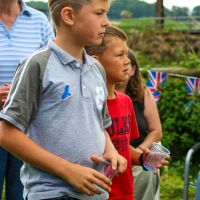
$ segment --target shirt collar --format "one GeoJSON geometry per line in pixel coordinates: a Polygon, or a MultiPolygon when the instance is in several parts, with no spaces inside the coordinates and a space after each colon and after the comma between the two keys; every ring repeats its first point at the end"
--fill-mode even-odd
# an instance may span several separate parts
{"type": "MultiPolygon", "coordinates": [[[[64,65],[66,65],[76,60],[75,58],[66,52],[61,48],[57,45],[56,44],[51,38],[48,43],[48,47],[54,51],[54,52],[63,64],[64,65]]],[[[86,54],[85,49],[83,52],[84,62],[84,64],[87,64],[92,65],[98,62],[96,59],[86,54]]]]}
{"type": "Polygon", "coordinates": [[[20,3],[22,8],[22,12],[21,13],[25,15],[32,16],[30,7],[27,6],[23,0],[19,0],[19,4],[20,3]]]}
{"type": "Polygon", "coordinates": [[[61,48],[51,39],[50,39],[48,43],[48,47],[53,50],[53,51],[62,63],[64,65],[66,65],[75,60],[75,58],[66,52],[61,48]]]}
{"type": "Polygon", "coordinates": [[[84,53],[85,63],[89,63],[87,64],[92,65],[98,62],[98,60],[87,54],[86,53],[84,49],[84,53]]]}

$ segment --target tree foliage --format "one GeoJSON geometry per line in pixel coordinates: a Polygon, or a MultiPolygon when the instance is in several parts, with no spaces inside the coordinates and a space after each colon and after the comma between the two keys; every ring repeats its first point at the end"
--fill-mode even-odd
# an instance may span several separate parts
{"type": "Polygon", "coordinates": [[[200,16],[200,6],[196,6],[193,10],[192,12],[192,16],[200,16]]]}
{"type": "Polygon", "coordinates": [[[110,10],[108,14],[109,18],[114,19],[119,19],[121,18],[120,14],[122,10],[126,10],[132,13],[132,17],[136,18],[143,17],[150,17],[155,16],[155,4],[149,4],[143,1],[135,0],[125,0],[121,1],[121,0],[116,1],[118,0],[114,1],[112,5],[111,6],[110,10]]]}
{"type": "Polygon", "coordinates": [[[48,4],[46,2],[40,1],[29,1],[31,2],[26,2],[27,5],[36,9],[42,11],[48,10],[48,4]]]}
{"type": "MultiPolygon", "coordinates": [[[[120,19],[123,17],[120,15],[123,10],[125,10],[131,13],[133,18],[148,17],[155,17],[155,10],[156,6],[154,2],[150,4],[140,0],[115,0],[111,5],[110,10],[108,14],[109,19],[115,20],[116,19],[120,19]]],[[[172,10],[170,10],[166,8],[164,8],[165,12],[165,16],[187,16],[189,13],[189,9],[186,7],[181,7],[173,6],[172,10]]],[[[48,13],[48,6],[46,2],[40,1],[31,1],[26,4],[38,10],[48,13]]],[[[200,9],[198,5],[197,7],[195,7],[193,11],[194,13],[195,14],[199,15],[200,9]]]]}
{"type": "Polygon", "coordinates": [[[190,148],[200,140],[200,125],[199,121],[200,117],[200,109],[199,98],[195,97],[195,95],[192,97],[187,97],[186,84],[185,86],[186,79],[182,78],[168,77],[166,82],[158,104],[158,108],[163,130],[163,137],[162,141],[163,145],[170,149],[171,153],[171,164],[178,162],[183,164],[187,153],[190,148]]]}
{"type": "Polygon", "coordinates": [[[122,10],[124,11],[121,11],[120,16],[124,19],[130,19],[132,15],[132,13],[126,10],[122,10]]]}
{"type": "Polygon", "coordinates": [[[171,12],[171,16],[179,17],[180,16],[186,16],[186,18],[189,14],[189,8],[185,7],[183,7],[173,6],[171,12]]]}

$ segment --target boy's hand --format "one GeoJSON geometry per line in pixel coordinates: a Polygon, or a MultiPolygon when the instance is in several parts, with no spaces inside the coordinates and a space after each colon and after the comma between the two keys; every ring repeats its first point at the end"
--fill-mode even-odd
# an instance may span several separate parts
{"type": "Polygon", "coordinates": [[[110,193],[111,187],[110,189],[111,182],[108,178],[99,172],[91,168],[72,163],[49,152],[39,146],[17,128],[15,126],[4,120],[0,121],[0,146],[1,146],[11,153],[16,156],[21,160],[37,168],[60,177],[70,184],[74,187],[78,189],[87,195],[91,196],[95,194],[101,194],[101,191],[96,187],[100,187],[106,191],[110,193]],[[23,150],[26,149],[26,151],[23,150]]]}
{"type": "Polygon", "coordinates": [[[87,195],[91,196],[95,194],[101,194],[101,191],[95,187],[95,185],[100,187],[105,190],[105,191],[110,192],[111,190],[110,186],[112,183],[108,178],[99,172],[93,169],[79,165],[70,163],[73,165],[68,169],[68,175],[66,179],[72,186],[80,190],[87,195]]]}
{"type": "MultiPolygon", "coordinates": [[[[127,161],[123,156],[119,155],[117,151],[110,151],[112,152],[107,152],[102,155],[102,158],[111,163],[112,164],[112,168],[113,170],[117,170],[116,175],[117,176],[125,172],[127,167],[127,161]]],[[[92,160],[92,157],[91,158],[92,160]]]]}
{"type": "Polygon", "coordinates": [[[102,156],[103,158],[104,159],[112,164],[112,170],[117,170],[116,176],[117,175],[119,175],[125,172],[127,167],[127,161],[123,156],[119,155],[113,144],[107,131],[105,129],[104,132],[106,140],[106,145],[104,153],[102,156]]]}

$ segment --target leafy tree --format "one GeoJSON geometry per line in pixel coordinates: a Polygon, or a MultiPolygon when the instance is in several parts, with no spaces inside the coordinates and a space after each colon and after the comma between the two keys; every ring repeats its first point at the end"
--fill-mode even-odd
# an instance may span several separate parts
{"type": "Polygon", "coordinates": [[[171,12],[172,16],[177,17],[188,17],[189,13],[189,8],[185,7],[181,7],[173,6],[171,12]]]}
{"type": "Polygon", "coordinates": [[[126,4],[128,4],[128,0],[121,0],[117,1],[114,1],[111,5],[108,15],[109,18],[112,19],[118,19],[122,18],[120,16],[121,11],[123,10],[127,10],[126,8],[126,4]]]}
{"type": "Polygon", "coordinates": [[[155,4],[149,4],[143,1],[135,0],[117,0],[112,3],[114,4],[112,4],[109,12],[108,15],[110,19],[119,19],[121,18],[120,14],[122,10],[126,10],[132,13],[134,13],[133,17],[137,18],[140,17],[151,17],[155,16],[155,4]]]}
{"type": "MultiPolygon", "coordinates": [[[[155,17],[155,3],[151,4],[145,2],[141,0],[115,0],[111,5],[110,10],[108,14],[109,19],[115,20],[116,19],[120,19],[122,18],[120,14],[124,10],[128,11],[128,12],[132,13],[132,17],[136,18],[147,17],[155,17]]],[[[27,2],[27,5],[43,12],[48,16],[49,11],[47,2],[39,1],[29,1],[31,2],[27,2]]],[[[171,11],[166,8],[164,8],[165,16],[171,15],[172,14],[174,16],[186,16],[188,15],[183,13],[189,13],[189,9],[187,8],[183,8],[175,7],[174,10],[171,11]]]]}
{"type": "Polygon", "coordinates": [[[41,11],[48,10],[48,4],[46,2],[40,1],[32,1],[25,3],[29,6],[41,11]]]}
{"type": "Polygon", "coordinates": [[[196,6],[193,10],[192,12],[192,16],[200,16],[200,6],[196,6]]]}
{"type": "Polygon", "coordinates": [[[48,4],[46,2],[40,1],[29,1],[31,2],[26,2],[27,5],[31,7],[36,9],[37,10],[41,11],[42,12],[48,17],[49,17],[49,11],[48,4]]]}
{"type": "Polygon", "coordinates": [[[122,18],[126,19],[130,19],[132,15],[133,14],[129,11],[123,10],[123,12],[122,10],[120,14],[122,18]]]}

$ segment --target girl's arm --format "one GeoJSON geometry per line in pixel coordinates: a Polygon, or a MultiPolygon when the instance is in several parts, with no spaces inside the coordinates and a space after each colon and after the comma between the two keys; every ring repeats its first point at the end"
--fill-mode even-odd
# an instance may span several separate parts
{"type": "MultiPolygon", "coordinates": [[[[141,166],[141,163],[140,158],[141,154],[143,154],[142,159],[142,163],[144,163],[150,151],[149,149],[145,148],[143,152],[142,153],[130,145],[131,157],[132,161],[132,165],[136,165],[141,166]]],[[[171,156],[167,155],[166,159],[161,161],[161,163],[156,167],[159,169],[163,169],[161,168],[165,165],[169,165],[169,161],[167,161],[171,158],[169,157],[171,156]]],[[[156,170],[155,169],[154,174],[158,173],[158,170],[156,170]]]]}
{"type": "MultiPolygon", "coordinates": [[[[157,142],[161,140],[162,136],[162,129],[158,111],[156,103],[153,96],[151,92],[148,88],[145,89],[144,104],[144,116],[147,122],[148,126],[148,130],[149,132],[145,139],[140,145],[140,146],[142,149],[147,148],[151,148],[153,142],[157,142]]],[[[141,151],[141,149],[137,148],[137,149],[141,151]]]]}

